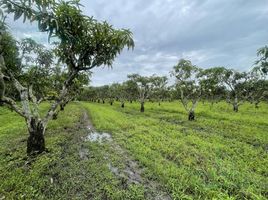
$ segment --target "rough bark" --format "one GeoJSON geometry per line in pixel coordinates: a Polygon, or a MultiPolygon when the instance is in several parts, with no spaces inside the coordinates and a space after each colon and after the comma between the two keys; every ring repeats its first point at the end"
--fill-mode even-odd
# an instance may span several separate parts
{"type": "Polygon", "coordinates": [[[42,122],[33,118],[32,118],[27,122],[28,126],[29,136],[27,142],[27,154],[30,155],[37,154],[42,152],[45,151],[45,140],[44,136],[45,128],[42,122]]]}
{"type": "Polygon", "coordinates": [[[188,115],[188,120],[191,121],[195,120],[195,115],[194,111],[190,111],[188,115]]]}
{"type": "Polygon", "coordinates": [[[141,102],[141,105],[140,112],[144,112],[145,110],[144,106],[144,102],[141,102]]]}
{"type": "Polygon", "coordinates": [[[238,100],[237,96],[235,96],[233,106],[233,111],[238,112],[238,100]]]}
{"type": "Polygon", "coordinates": [[[234,112],[238,112],[238,104],[239,103],[235,102],[233,104],[233,110],[234,112]]]}
{"type": "Polygon", "coordinates": [[[64,111],[65,104],[64,106],[64,104],[60,104],[60,110],[63,111],[64,111]]]}
{"type": "Polygon", "coordinates": [[[233,106],[233,110],[234,112],[238,112],[238,104],[235,104],[234,102],[233,106]]]}
{"type": "Polygon", "coordinates": [[[57,119],[58,113],[54,113],[52,119],[55,120],[57,119]]]}

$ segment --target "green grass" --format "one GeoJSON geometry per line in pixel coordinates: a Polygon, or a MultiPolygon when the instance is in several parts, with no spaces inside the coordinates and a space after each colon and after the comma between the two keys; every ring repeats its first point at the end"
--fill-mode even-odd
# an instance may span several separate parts
{"type": "Polygon", "coordinates": [[[88,108],[95,126],[98,130],[111,132],[114,138],[146,169],[144,175],[157,180],[171,193],[174,199],[266,199],[268,196],[268,172],[267,168],[268,164],[268,104],[262,104],[261,108],[257,110],[251,105],[246,104],[242,106],[239,113],[234,113],[229,105],[222,103],[217,104],[211,110],[209,104],[200,104],[196,112],[197,121],[191,122],[187,121],[187,116],[182,107],[177,101],[172,103],[164,103],[160,106],[151,103],[147,103],[145,113],[139,113],[139,104],[128,104],[124,110],[117,103],[113,106],[108,105],[83,103],[83,105],[88,108]]]}
{"type": "MultiPolygon", "coordinates": [[[[110,162],[118,162],[119,158],[116,154],[110,154],[110,161],[102,159],[111,149],[105,145],[100,146],[94,143],[86,142],[83,139],[88,133],[81,121],[81,114],[84,111],[78,103],[72,103],[67,106],[64,112],[59,114],[58,120],[51,122],[48,127],[46,135],[46,143],[49,153],[44,153],[35,158],[30,158],[26,156],[26,147],[27,133],[24,120],[6,109],[0,107],[0,120],[1,124],[0,129],[0,199],[57,199],[101,199],[143,199],[143,187],[132,185],[127,188],[122,188],[121,180],[114,176],[109,170],[107,166],[110,162]],[[82,149],[89,149],[89,159],[81,159],[78,152],[82,149]]],[[[49,106],[46,104],[42,106],[44,110],[49,106]]]]}
{"type": "MultiPolygon", "coordinates": [[[[80,118],[86,108],[97,131],[111,132],[114,142],[118,144],[132,160],[136,161],[142,171],[143,180],[158,182],[164,191],[168,192],[173,199],[268,199],[268,104],[261,104],[259,109],[255,109],[253,105],[248,104],[242,105],[238,113],[233,112],[231,106],[224,103],[216,104],[212,109],[208,103],[199,104],[196,113],[196,121],[188,122],[186,113],[179,102],[165,102],[160,106],[155,103],[145,103],[145,113],[139,113],[139,103],[127,104],[123,110],[118,102],[113,105],[83,102],[69,104],[63,113],[59,114],[58,120],[50,122],[46,135],[46,142],[49,152],[34,158],[26,157],[26,146],[27,132],[24,120],[20,117],[0,106],[0,198],[11,199],[141,199],[148,198],[148,186],[144,184],[132,184],[125,186],[123,177],[118,177],[108,169],[108,163],[124,170],[126,163],[123,156],[108,143],[100,145],[96,143],[86,142],[82,139],[88,134],[80,118]],[[78,152],[82,149],[87,149],[89,153],[88,159],[81,159],[78,152]]],[[[44,103],[43,107],[44,111],[48,105],[44,103]]]]}

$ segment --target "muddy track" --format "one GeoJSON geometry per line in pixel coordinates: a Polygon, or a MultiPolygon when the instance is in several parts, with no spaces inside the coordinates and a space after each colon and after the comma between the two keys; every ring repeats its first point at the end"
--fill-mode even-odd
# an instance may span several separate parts
{"type": "MultiPolygon", "coordinates": [[[[89,138],[100,139],[99,143],[103,142],[102,140],[104,137],[104,142],[106,142],[109,146],[114,151],[122,158],[122,163],[124,163],[124,169],[120,169],[115,166],[113,166],[109,160],[110,159],[109,152],[107,152],[104,158],[108,161],[109,164],[107,166],[112,173],[121,181],[123,189],[127,187],[132,184],[139,184],[144,186],[145,190],[145,195],[146,199],[166,200],[170,200],[172,199],[168,193],[164,189],[162,185],[157,182],[146,178],[142,176],[144,169],[140,168],[138,162],[131,158],[131,156],[118,144],[112,138],[108,133],[100,134],[102,133],[97,133],[92,124],[90,120],[86,110],[84,110],[81,121],[81,125],[88,130],[89,138]],[[95,137],[92,137],[90,134],[95,134],[95,137]]],[[[88,149],[82,145],[79,151],[79,157],[82,159],[89,159],[89,153],[90,153],[88,149]]],[[[83,141],[91,141],[86,138],[83,138],[83,141]]]]}

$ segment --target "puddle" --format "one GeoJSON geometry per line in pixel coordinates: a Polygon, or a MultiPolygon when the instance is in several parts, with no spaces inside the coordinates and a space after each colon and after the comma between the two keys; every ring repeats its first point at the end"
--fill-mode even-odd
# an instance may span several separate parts
{"type": "MultiPolygon", "coordinates": [[[[136,161],[131,159],[127,154],[124,149],[123,149],[113,140],[112,135],[108,133],[96,132],[93,126],[90,124],[87,113],[85,111],[84,115],[84,119],[87,123],[82,127],[86,127],[88,133],[89,134],[85,137],[80,138],[84,141],[96,142],[101,144],[105,142],[110,142],[109,145],[122,156],[122,160],[125,164],[125,167],[122,169],[112,165],[109,154],[104,155],[103,159],[107,161],[107,166],[110,171],[121,180],[123,188],[127,188],[130,184],[141,184],[145,186],[146,194],[145,194],[149,199],[162,200],[173,200],[170,196],[161,186],[157,181],[142,178],[143,169],[141,169],[136,161]]],[[[91,156],[88,148],[82,146],[79,152],[79,157],[83,160],[88,160],[91,156]]],[[[51,179],[51,183],[55,182],[51,179]]],[[[0,199],[1,200],[1,195],[0,199]]]]}
{"type": "Polygon", "coordinates": [[[110,162],[108,165],[109,170],[114,174],[118,176],[119,175],[119,171],[117,167],[113,167],[110,162]]]}
{"type": "Polygon", "coordinates": [[[110,134],[108,133],[103,133],[94,132],[90,133],[86,138],[85,141],[95,142],[102,143],[106,141],[112,141],[112,138],[110,134]]]}
{"type": "Polygon", "coordinates": [[[89,150],[85,148],[81,148],[79,152],[79,157],[83,160],[88,160],[89,152],[89,150]]]}
{"type": "Polygon", "coordinates": [[[126,168],[121,171],[116,167],[115,167],[110,163],[107,164],[107,165],[109,169],[112,173],[120,178],[124,178],[126,181],[127,185],[132,184],[140,184],[142,181],[142,179],[138,170],[136,173],[135,169],[133,169],[131,165],[127,164],[126,168]]]}

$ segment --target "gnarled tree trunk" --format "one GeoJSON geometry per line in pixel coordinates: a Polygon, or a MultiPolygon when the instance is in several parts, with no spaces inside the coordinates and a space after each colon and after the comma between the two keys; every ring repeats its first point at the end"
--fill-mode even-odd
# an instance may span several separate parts
{"type": "Polygon", "coordinates": [[[233,104],[233,111],[238,112],[238,105],[237,104],[233,104]]]}
{"type": "Polygon", "coordinates": [[[189,121],[191,121],[195,120],[195,115],[194,111],[189,111],[188,118],[189,121]]]}
{"type": "Polygon", "coordinates": [[[60,110],[63,111],[64,111],[65,104],[60,104],[60,110]]]}
{"type": "Polygon", "coordinates": [[[144,112],[145,110],[144,106],[144,102],[141,102],[141,105],[140,112],[144,112]]]}
{"type": "Polygon", "coordinates": [[[27,142],[27,154],[30,155],[40,153],[44,151],[45,151],[45,140],[44,136],[45,128],[42,122],[43,121],[38,120],[34,118],[29,118],[31,119],[27,121],[29,136],[27,142]]]}
{"type": "Polygon", "coordinates": [[[233,111],[238,112],[238,100],[237,96],[235,96],[233,106],[233,111]]]}

